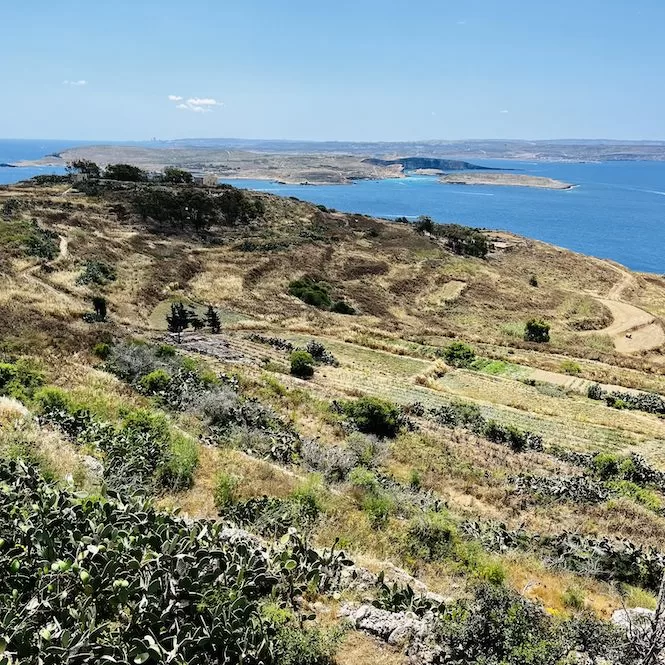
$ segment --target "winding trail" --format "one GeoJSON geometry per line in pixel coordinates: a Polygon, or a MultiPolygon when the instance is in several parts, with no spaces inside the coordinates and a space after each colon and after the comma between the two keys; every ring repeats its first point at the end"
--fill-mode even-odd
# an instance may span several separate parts
{"type": "Polygon", "coordinates": [[[590,334],[603,334],[611,337],[617,351],[623,353],[635,353],[655,349],[665,344],[665,331],[657,318],[647,311],[621,300],[625,290],[637,284],[633,275],[619,267],[609,264],[615,271],[621,275],[621,279],[611,288],[606,297],[602,298],[594,294],[593,297],[607,307],[612,314],[613,322],[605,328],[586,332],[590,334]]]}

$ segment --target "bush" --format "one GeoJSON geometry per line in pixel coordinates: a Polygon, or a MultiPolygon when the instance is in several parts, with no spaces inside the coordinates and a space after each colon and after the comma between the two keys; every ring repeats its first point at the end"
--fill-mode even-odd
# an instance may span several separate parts
{"type": "Polygon", "coordinates": [[[545,343],[550,341],[550,325],[541,320],[531,319],[525,323],[524,340],[528,342],[545,343]]]}
{"type": "Polygon", "coordinates": [[[103,360],[107,360],[110,356],[112,352],[112,348],[110,344],[102,342],[97,344],[93,347],[93,354],[99,358],[103,360]]]}
{"type": "Polygon", "coordinates": [[[179,491],[188,489],[193,485],[194,473],[199,461],[199,453],[196,441],[188,437],[179,434],[171,437],[170,446],[166,460],[157,471],[157,481],[161,487],[174,491],[179,491]]]}
{"type": "Polygon", "coordinates": [[[396,436],[400,429],[400,412],[397,406],[391,402],[374,397],[363,397],[353,401],[342,402],[342,410],[353,422],[360,431],[369,434],[373,434],[383,437],[392,438],[396,436]]]}
{"type": "Polygon", "coordinates": [[[343,300],[336,300],[331,306],[330,310],[335,313],[346,315],[356,315],[356,309],[343,300]]]}
{"type": "Polygon", "coordinates": [[[357,464],[367,468],[373,468],[383,464],[388,456],[388,448],[385,442],[372,435],[366,435],[359,432],[352,432],[347,439],[347,446],[349,450],[354,457],[357,464]]]}
{"type": "Polygon", "coordinates": [[[408,555],[427,562],[438,561],[449,558],[458,540],[457,531],[453,523],[445,516],[439,513],[429,513],[411,522],[408,528],[406,536],[406,548],[408,555]]]}
{"type": "Polygon", "coordinates": [[[144,392],[148,395],[153,395],[165,392],[168,388],[172,377],[163,369],[156,369],[140,379],[139,384],[143,392],[144,392]]]}
{"type": "Polygon", "coordinates": [[[538,287],[538,281],[536,276],[535,275],[531,275],[529,279],[529,282],[530,286],[534,287],[538,287]]]}
{"type": "Polygon", "coordinates": [[[367,516],[370,523],[374,528],[383,528],[386,524],[395,507],[395,502],[391,497],[384,493],[376,495],[369,495],[364,498],[362,502],[362,508],[367,516]]]}
{"type": "Polygon", "coordinates": [[[310,353],[302,350],[297,350],[291,353],[290,360],[291,365],[290,370],[291,374],[303,378],[311,377],[314,373],[314,361],[310,353]]]}
{"type": "Polygon", "coordinates": [[[0,362],[0,395],[4,395],[25,401],[33,396],[36,390],[42,386],[44,382],[44,375],[37,365],[28,360],[21,359],[14,363],[4,363],[0,362]]]}
{"type": "Polygon", "coordinates": [[[588,398],[595,400],[600,400],[604,399],[604,392],[602,388],[599,383],[595,383],[590,385],[587,390],[587,394],[588,398]]]}
{"type": "Polygon", "coordinates": [[[292,295],[298,298],[307,304],[314,306],[321,309],[329,309],[332,304],[330,293],[331,289],[330,285],[323,281],[307,276],[300,279],[292,281],[289,285],[288,292],[292,295]]]}
{"type": "Polygon", "coordinates": [[[334,656],[343,634],[339,628],[328,629],[312,628],[306,630],[290,625],[279,627],[275,638],[274,663],[281,665],[334,665],[334,656]]]}
{"type": "Polygon", "coordinates": [[[450,365],[457,367],[468,367],[475,359],[475,353],[473,348],[462,342],[456,341],[447,346],[443,351],[443,355],[446,362],[450,365]]]}
{"type": "Polygon", "coordinates": [[[237,494],[236,489],[241,479],[236,476],[220,471],[216,479],[213,494],[215,506],[221,511],[225,511],[230,507],[237,502],[237,494]]]}
{"type": "Polygon", "coordinates": [[[564,360],[561,364],[561,371],[569,375],[574,376],[580,374],[581,370],[580,365],[571,360],[564,360]]]}
{"type": "Polygon", "coordinates": [[[617,478],[619,473],[620,458],[616,455],[609,453],[599,453],[594,456],[592,461],[594,473],[600,479],[605,481],[617,478]]]}
{"type": "Polygon", "coordinates": [[[116,272],[114,267],[102,261],[92,260],[94,261],[87,261],[84,269],[75,282],[80,285],[86,285],[93,284],[102,286],[112,281],[115,281],[117,277],[116,272]]]}
{"type": "Polygon", "coordinates": [[[340,482],[346,479],[356,463],[356,457],[353,452],[340,446],[319,443],[308,439],[303,444],[300,452],[301,460],[306,468],[320,472],[328,482],[340,482]]]}

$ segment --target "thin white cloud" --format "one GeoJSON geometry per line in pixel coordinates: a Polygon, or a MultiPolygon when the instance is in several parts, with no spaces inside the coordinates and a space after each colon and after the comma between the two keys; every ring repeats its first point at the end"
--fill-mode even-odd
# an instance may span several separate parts
{"type": "Polygon", "coordinates": [[[64,80],[62,84],[72,86],[78,87],[87,85],[88,81],[82,79],[80,80],[64,80]]]}
{"type": "Polygon", "coordinates": [[[188,110],[194,112],[202,113],[211,112],[211,109],[196,105],[193,105],[189,103],[181,103],[175,107],[182,110],[188,110]]]}
{"type": "Polygon", "coordinates": [[[499,111],[501,112],[499,113],[503,114],[507,114],[510,112],[506,109],[503,109],[499,111]]]}
{"type": "Polygon", "coordinates": [[[466,25],[467,21],[465,20],[459,20],[458,22],[457,20],[457,25],[466,25]]]}
{"type": "Polygon", "coordinates": [[[176,95],[168,95],[168,101],[177,102],[176,109],[185,110],[197,113],[207,113],[212,112],[213,107],[222,107],[224,103],[213,98],[194,97],[188,98],[186,101],[182,96],[176,95]]]}
{"type": "Polygon", "coordinates": [[[212,98],[189,98],[187,101],[188,104],[195,106],[221,106],[224,104],[212,98]]]}

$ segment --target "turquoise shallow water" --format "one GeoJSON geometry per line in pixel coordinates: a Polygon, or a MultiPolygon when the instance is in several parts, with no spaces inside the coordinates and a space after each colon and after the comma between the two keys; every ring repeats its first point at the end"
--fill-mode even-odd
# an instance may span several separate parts
{"type": "Polygon", "coordinates": [[[424,213],[441,222],[456,222],[471,226],[511,231],[594,256],[613,259],[633,269],[652,272],[665,272],[665,162],[557,163],[471,160],[482,165],[511,168],[520,173],[552,177],[577,185],[573,190],[563,191],[518,187],[443,185],[434,177],[415,176],[402,179],[357,182],[351,185],[314,186],[282,185],[258,180],[225,180],[233,185],[299,198],[340,210],[391,218],[399,216],[416,217],[424,213]]]}

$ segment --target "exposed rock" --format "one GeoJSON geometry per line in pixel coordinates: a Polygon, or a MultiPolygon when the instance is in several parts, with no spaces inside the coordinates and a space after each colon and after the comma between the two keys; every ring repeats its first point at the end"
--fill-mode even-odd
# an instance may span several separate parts
{"type": "Polygon", "coordinates": [[[340,616],[346,616],[354,627],[382,640],[394,646],[405,646],[405,652],[411,662],[420,665],[428,665],[439,661],[442,651],[441,647],[433,640],[432,631],[434,623],[434,615],[429,613],[421,618],[411,612],[392,612],[380,609],[368,604],[358,606],[347,604],[341,607],[340,616]]]}
{"type": "Polygon", "coordinates": [[[82,466],[94,476],[98,478],[102,478],[104,473],[104,466],[102,462],[96,458],[90,455],[84,455],[81,460],[82,466]]]}

